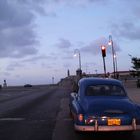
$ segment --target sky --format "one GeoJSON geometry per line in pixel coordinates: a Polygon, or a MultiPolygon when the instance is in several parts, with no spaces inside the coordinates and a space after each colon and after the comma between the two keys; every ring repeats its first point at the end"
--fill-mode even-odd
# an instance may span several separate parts
{"type": "Polygon", "coordinates": [[[33,84],[47,84],[52,83],[52,76],[56,84],[61,78],[67,77],[67,70],[69,69],[71,75],[75,75],[75,71],[79,68],[78,57],[74,57],[74,50],[78,49],[81,55],[82,71],[90,74],[103,73],[103,64],[101,52],[101,45],[106,45],[106,57],[105,59],[107,72],[112,72],[113,70],[111,46],[108,46],[109,36],[111,34],[117,58],[118,71],[123,71],[130,70],[132,65],[131,62],[131,57],[127,54],[130,54],[135,57],[140,57],[140,5],[140,0],[65,0],[0,0],[0,76],[0,84],[3,84],[3,80],[6,79],[8,85],[23,85],[28,83],[33,84]]]}

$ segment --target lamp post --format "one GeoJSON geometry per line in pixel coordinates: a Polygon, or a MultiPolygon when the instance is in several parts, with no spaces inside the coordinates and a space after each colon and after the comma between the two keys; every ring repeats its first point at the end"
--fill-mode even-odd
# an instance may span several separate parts
{"type": "Polygon", "coordinates": [[[104,72],[105,78],[106,76],[106,66],[105,62],[106,52],[106,47],[105,46],[101,46],[102,56],[103,60],[104,72]]]}
{"type": "Polygon", "coordinates": [[[115,52],[113,44],[112,36],[110,34],[109,36],[109,40],[108,45],[112,47],[112,52],[113,64],[113,68],[114,72],[113,73],[115,79],[115,60],[114,55],[115,57],[115,52]]]}
{"type": "Polygon", "coordinates": [[[117,61],[117,56],[115,52],[114,56],[115,62],[115,70],[117,80],[118,78],[118,69],[117,64],[118,66],[117,61]]]}
{"type": "Polygon", "coordinates": [[[74,56],[76,57],[78,53],[79,59],[79,68],[81,71],[81,59],[80,50],[79,49],[75,49],[74,52],[74,56]]]}
{"type": "Polygon", "coordinates": [[[76,70],[77,80],[77,84],[78,82],[82,77],[81,63],[81,59],[80,50],[79,49],[75,49],[74,52],[74,54],[75,58],[78,54],[79,60],[79,67],[77,71],[76,70]]]}
{"type": "Polygon", "coordinates": [[[54,77],[52,77],[52,84],[54,84],[54,77]]]}

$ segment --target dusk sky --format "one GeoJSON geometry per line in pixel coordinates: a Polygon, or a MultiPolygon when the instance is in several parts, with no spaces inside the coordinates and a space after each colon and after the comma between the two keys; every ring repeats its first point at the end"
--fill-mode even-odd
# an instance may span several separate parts
{"type": "Polygon", "coordinates": [[[0,0],[0,77],[1,84],[3,84],[3,80],[6,79],[8,85],[22,85],[27,83],[34,84],[45,84],[52,83],[52,76],[57,83],[61,78],[67,77],[67,70],[69,69],[71,75],[74,75],[76,70],[78,67],[78,57],[73,57],[75,48],[80,50],[82,66],[82,71],[88,73],[99,73],[103,73],[103,65],[100,46],[105,44],[107,48],[106,64],[107,72],[113,72],[112,63],[112,59],[111,48],[108,44],[109,36],[111,33],[117,57],[118,67],[118,71],[130,70],[132,65],[130,56],[127,54],[130,54],[135,57],[140,57],[140,0],[0,0]]]}

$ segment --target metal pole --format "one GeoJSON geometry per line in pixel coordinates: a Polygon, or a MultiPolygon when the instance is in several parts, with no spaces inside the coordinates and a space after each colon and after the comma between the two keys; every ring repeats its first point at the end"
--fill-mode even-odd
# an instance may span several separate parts
{"type": "Polygon", "coordinates": [[[115,52],[114,54],[114,48],[113,44],[112,37],[113,36],[109,35],[109,40],[111,43],[112,49],[112,53],[113,63],[113,67],[114,73],[113,71],[114,79],[116,74],[115,71],[115,61],[114,56],[115,52]]]}
{"type": "Polygon", "coordinates": [[[113,63],[114,75],[114,79],[116,75],[115,68],[115,63],[114,52],[113,41],[112,42],[112,51],[113,59],[113,63]]]}
{"type": "Polygon", "coordinates": [[[79,59],[79,68],[81,71],[81,59],[80,50],[79,49],[75,49],[74,52],[74,56],[77,56],[78,53],[79,59]]]}
{"type": "Polygon", "coordinates": [[[54,77],[52,77],[52,84],[54,84],[54,77]]]}
{"type": "Polygon", "coordinates": [[[81,71],[81,59],[80,50],[79,53],[79,68],[81,71]]]}
{"type": "Polygon", "coordinates": [[[103,57],[103,61],[104,69],[104,74],[106,78],[106,66],[105,61],[105,57],[103,57]]]}
{"type": "Polygon", "coordinates": [[[116,76],[117,79],[118,77],[118,75],[117,70],[118,72],[117,63],[117,57],[115,53],[115,62],[116,68],[115,66],[116,70],[115,68],[116,76]]]}

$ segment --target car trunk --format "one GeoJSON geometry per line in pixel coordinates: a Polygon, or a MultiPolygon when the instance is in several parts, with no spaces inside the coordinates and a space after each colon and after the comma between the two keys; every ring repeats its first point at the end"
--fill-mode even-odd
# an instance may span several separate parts
{"type": "Polygon", "coordinates": [[[131,123],[133,118],[134,118],[135,114],[134,113],[135,108],[133,104],[128,98],[120,97],[99,97],[100,98],[96,97],[92,98],[84,99],[84,104],[81,105],[85,113],[85,117],[87,120],[89,116],[95,117],[102,125],[106,125],[108,117],[109,118],[120,118],[121,120],[121,124],[122,124],[126,125],[131,123]],[[104,118],[104,121],[102,121],[102,118],[104,118]]]}
{"type": "Polygon", "coordinates": [[[96,97],[89,99],[85,98],[83,103],[85,103],[81,105],[84,110],[85,113],[98,115],[113,114],[111,113],[116,114],[124,114],[128,113],[133,114],[135,109],[134,105],[128,98],[116,97],[96,97]],[[101,114],[102,113],[104,114],[101,114]]]}

